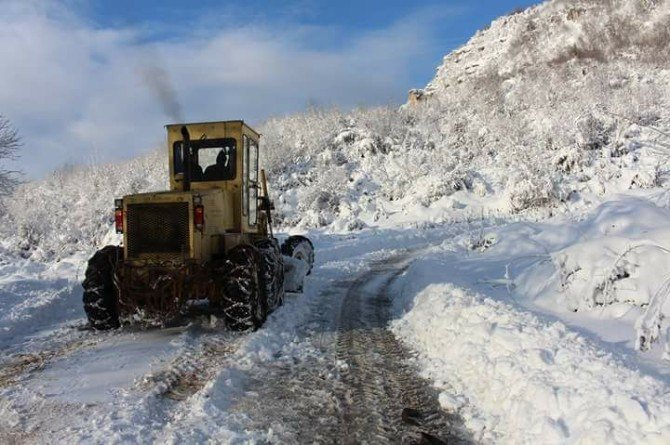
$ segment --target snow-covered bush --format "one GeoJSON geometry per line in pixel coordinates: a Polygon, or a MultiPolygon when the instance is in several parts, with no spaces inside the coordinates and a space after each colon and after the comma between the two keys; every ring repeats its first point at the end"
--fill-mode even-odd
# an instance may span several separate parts
{"type": "Polygon", "coordinates": [[[586,165],[586,157],[581,149],[575,146],[562,148],[554,157],[552,162],[559,172],[566,174],[581,172],[586,165]]]}
{"type": "Polygon", "coordinates": [[[167,164],[164,158],[164,151],[159,151],[124,163],[60,169],[44,179],[21,185],[6,203],[6,213],[0,217],[0,237],[4,239],[10,249],[38,260],[56,260],[80,251],[88,251],[99,246],[112,227],[114,198],[128,194],[163,189],[167,186],[167,164]]]}
{"type": "Polygon", "coordinates": [[[514,212],[519,212],[527,209],[547,206],[560,197],[559,193],[556,189],[556,185],[550,177],[534,174],[522,174],[512,179],[511,178],[507,188],[508,197],[511,208],[514,212]]]}
{"type": "Polygon", "coordinates": [[[583,149],[590,150],[598,150],[607,146],[610,140],[610,133],[612,129],[607,127],[603,119],[600,119],[593,114],[589,113],[577,121],[576,136],[578,146],[583,149]]]}

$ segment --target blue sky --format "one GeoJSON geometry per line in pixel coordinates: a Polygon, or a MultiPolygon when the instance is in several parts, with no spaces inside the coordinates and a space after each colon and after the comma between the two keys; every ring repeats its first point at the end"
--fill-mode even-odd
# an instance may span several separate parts
{"type": "Polygon", "coordinates": [[[13,121],[25,143],[18,165],[32,179],[64,165],[107,162],[130,158],[164,145],[164,124],[173,122],[242,119],[256,125],[269,117],[303,110],[309,105],[348,107],[403,103],[410,88],[423,87],[433,76],[443,56],[467,41],[469,37],[499,16],[535,2],[518,0],[442,1],[343,1],[297,0],[283,2],[251,0],[185,2],[181,0],[0,0],[0,46],[3,50],[3,68],[0,72],[0,113],[13,121]]]}
{"type": "MultiPolygon", "coordinates": [[[[361,0],[357,1],[317,0],[275,1],[250,0],[242,1],[200,0],[196,2],[185,2],[181,0],[147,0],[143,1],[123,0],[96,0],[85,4],[83,9],[89,18],[101,27],[137,27],[146,29],[144,38],[148,40],[177,39],[195,31],[188,24],[205,22],[209,25],[224,28],[234,28],[238,26],[237,22],[251,22],[270,27],[312,26],[320,29],[322,34],[319,39],[313,40],[304,44],[322,49],[346,46],[352,40],[365,33],[386,29],[406,18],[421,17],[426,31],[432,36],[424,47],[417,47],[416,51],[419,56],[419,63],[412,69],[407,86],[422,86],[432,78],[434,70],[448,51],[464,43],[478,30],[488,25],[492,20],[516,9],[534,5],[539,1],[519,0],[428,0],[422,1],[400,0],[361,0]]],[[[405,91],[397,91],[392,96],[404,97],[405,91]]]]}

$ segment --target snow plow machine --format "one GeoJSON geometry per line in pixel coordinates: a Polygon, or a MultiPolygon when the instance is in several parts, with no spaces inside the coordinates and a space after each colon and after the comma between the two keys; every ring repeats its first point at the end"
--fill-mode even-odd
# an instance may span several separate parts
{"type": "Polygon", "coordinates": [[[268,314],[282,304],[285,292],[301,292],[305,275],[310,273],[314,259],[313,245],[306,237],[292,235],[280,246],[272,231],[272,203],[269,198],[265,172],[259,169],[259,134],[242,121],[167,125],[170,184],[170,191],[128,195],[115,200],[115,224],[117,233],[123,234],[123,244],[103,247],[90,258],[83,283],[83,304],[91,327],[98,330],[118,328],[124,322],[145,321],[164,326],[198,308],[222,318],[231,330],[256,329],[263,324],[268,314]]]}

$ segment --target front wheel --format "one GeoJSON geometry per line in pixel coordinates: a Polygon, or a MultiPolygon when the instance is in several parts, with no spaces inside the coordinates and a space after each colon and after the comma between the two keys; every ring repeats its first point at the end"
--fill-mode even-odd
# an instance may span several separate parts
{"type": "Polygon", "coordinates": [[[250,245],[239,245],[229,251],[226,263],[226,269],[222,287],[223,313],[227,323],[231,329],[240,331],[259,328],[265,321],[267,314],[267,302],[261,289],[260,270],[259,272],[260,255],[257,249],[250,245]]]}
{"type": "Polygon", "coordinates": [[[312,243],[308,238],[298,235],[291,236],[281,245],[281,253],[286,256],[305,262],[307,266],[307,275],[311,274],[314,262],[314,247],[312,243]]]}
{"type": "Polygon", "coordinates": [[[305,276],[310,275],[314,262],[314,249],[310,240],[302,236],[291,236],[281,245],[281,252],[284,257],[285,283],[285,290],[288,292],[295,292],[299,293],[303,292],[304,282],[305,276]]]}
{"type": "Polygon", "coordinates": [[[95,253],[89,261],[82,286],[84,290],[83,297],[84,308],[91,327],[97,330],[114,329],[120,327],[118,311],[118,290],[114,282],[114,274],[118,263],[123,255],[123,248],[116,246],[107,246],[95,253]]]}

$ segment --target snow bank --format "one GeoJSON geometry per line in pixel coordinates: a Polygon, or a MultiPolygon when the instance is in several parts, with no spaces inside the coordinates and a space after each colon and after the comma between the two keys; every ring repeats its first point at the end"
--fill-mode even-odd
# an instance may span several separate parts
{"type": "Polygon", "coordinates": [[[575,211],[540,221],[523,221],[501,224],[485,219],[428,250],[395,285],[398,320],[392,323],[393,331],[419,353],[419,365],[441,392],[441,406],[462,416],[477,439],[487,442],[526,443],[667,443],[670,439],[670,376],[664,356],[668,357],[668,271],[670,267],[670,215],[667,192],[636,192],[616,196],[593,209],[584,196],[571,204],[575,211]]]}
{"type": "MultiPolygon", "coordinates": [[[[537,262],[524,267],[517,267],[513,278],[519,298],[530,300],[544,308],[585,314],[602,313],[619,322],[619,329],[630,333],[628,338],[634,338],[636,349],[647,351],[658,341],[667,345],[670,340],[664,331],[669,327],[665,320],[670,314],[670,293],[667,288],[670,281],[670,210],[666,206],[667,192],[644,198],[624,197],[602,204],[581,221],[564,223],[562,235],[553,224],[537,225],[537,233],[533,235],[551,262],[537,262]],[[551,238],[552,243],[542,241],[551,238]],[[658,201],[663,207],[653,203],[658,201]]],[[[492,249],[491,254],[502,255],[508,248],[504,244],[492,249]]],[[[511,231],[503,231],[498,235],[504,239],[511,231]]],[[[658,347],[653,356],[662,355],[658,347]]],[[[542,254],[537,247],[535,254],[542,254]]]]}
{"type": "MultiPolygon", "coordinates": [[[[440,401],[444,409],[460,414],[479,440],[487,442],[528,443],[667,443],[670,439],[670,393],[667,385],[629,369],[614,357],[603,352],[580,335],[570,331],[561,323],[543,321],[504,302],[496,301],[448,284],[428,285],[415,297],[411,309],[391,326],[393,331],[419,352],[425,375],[432,379],[441,391],[440,401]]],[[[411,272],[406,280],[415,278],[411,272]]]]}
{"type": "Polygon", "coordinates": [[[19,259],[10,259],[4,265],[0,257],[0,350],[8,354],[18,348],[27,348],[27,343],[32,343],[38,347],[43,345],[44,338],[37,333],[44,335],[54,330],[61,329],[66,323],[83,316],[83,310],[81,306],[81,289],[77,272],[81,272],[82,258],[74,258],[54,264],[47,264],[19,259]]]}

